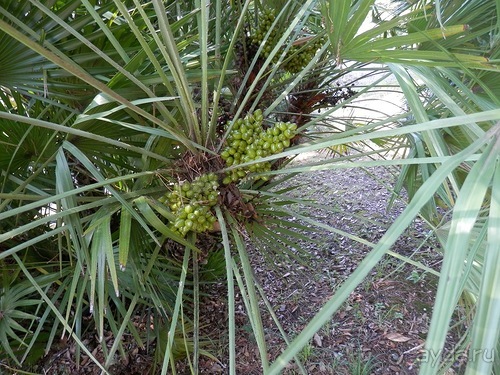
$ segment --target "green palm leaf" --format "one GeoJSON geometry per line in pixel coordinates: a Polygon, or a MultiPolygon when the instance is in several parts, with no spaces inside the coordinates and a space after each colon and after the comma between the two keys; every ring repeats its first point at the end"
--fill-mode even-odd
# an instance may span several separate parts
{"type": "MultiPolygon", "coordinates": [[[[236,373],[235,279],[241,293],[257,342],[264,374],[280,373],[386,253],[423,268],[421,264],[390,251],[392,245],[418,213],[424,216],[444,242],[444,263],[426,350],[440,350],[457,299],[465,292],[477,306],[470,341],[474,349],[498,347],[496,284],[498,271],[495,255],[498,220],[498,108],[498,4],[493,1],[435,1],[433,9],[424,2],[400,6],[389,19],[379,19],[365,30],[367,15],[378,6],[374,1],[230,2],[113,1],[102,4],[86,0],[72,2],[7,1],[0,6],[0,133],[0,167],[3,174],[0,195],[0,262],[12,261],[29,293],[19,295],[27,310],[0,323],[0,335],[5,351],[19,365],[28,357],[38,337],[47,337],[47,349],[61,330],[77,343],[77,360],[83,351],[106,373],[116,352],[126,353],[120,342],[128,332],[140,347],[148,342],[129,320],[137,313],[152,321],[158,342],[156,357],[163,373],[175,368],[175,354],[181,345],[193,372],[198,370],[201,344],[198,325],[203,277],[202,260],[211,241],[222,242],[226,274],[229,326],[228,373],[236,373]],[[273,363],[268,362],[267,345],[250,258],[242,233],[257,247],[279,236],[275,252],[301,257],[287,248],[307,240],[306,230],[327,230],[373,248],[366,258],[318,314],[273,363]],[[377,244],[370,243],[356,235],[329,226],[294,207],[318,208],[319,204],[292,197],[289,176],[336,168],[368,168],[373,166],[402,167],[395,192],[408,191],[410,203],[377,244]],[[233,120],[241,119],[257,109],[262,109],[265,129],[280,121],[296,121],[299,131],[290,148],[266,157],[227,167],[220,155],[231,135],[233,120]],[[173,227],[178,211],[163,202],[169,193],[209,171],[220,177],[215,192],[220,195],[210,214],[217,217],[220,232],[179,234],[173,227]],[[359,107],[363,95],[377,92],[391,73],[407,99],[408,113],[377,119],[335,119],[342,106],[359,107]],[[83,310],[90,307],[101,344],[108,329],[116,340],[100,363],[83,343],[83,310]],[[338,147],[356,149],[358,154],[295,165],[287,162],[296,155],[338,147]],[[265,162],[273,162],[271,170],[250,174],[226,187],[222,182],[226,174],[265,162]],[[381,77],[366,85],[354,77],[347,96],[336,101],[337,82],[349,80],[352,73],[370,77],[372,68],[381,77]],[[275,11],[275,19],[257,44],[253,37],[265,6],[275,11]],[[16,320],[33,321],[41,312],[41,327],[32,332],[16,320]],[[454,214],[451,222],[441,225],[437,203],[454,214]],[[393,150],[404,151],[405,158],[382,158],[393,150]],[[44,264],[34,254],[44,249],[51,262],[44,264]],[[25,347],[21,356],[9,349],[14,341],[25,347]],[[308,50],[308,58],[295,70],[289,68],[308,50]],[[304,226],[288,218],[300,218],[304,226]]],[[[497,363],[470,363],[470,373],[490,371],[497,363]]],[[[423,363],[421,373],[435,373],[437,369],[423,363]]],[[[11,294],[5,285],[0,299],[11,294]]]]}

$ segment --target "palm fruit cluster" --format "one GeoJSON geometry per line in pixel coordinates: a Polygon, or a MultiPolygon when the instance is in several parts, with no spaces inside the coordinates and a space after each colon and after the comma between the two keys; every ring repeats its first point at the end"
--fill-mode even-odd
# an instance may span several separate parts
{"type": "Polygon", "coordinates": [[[311,61],[316,53],[322,46],[325,42],[325,38],[318,38],[304,46],[303,44],[297,44],[292,46],[287,53],[286,61],[283,65],[283,69],[289,72],[294,74],[302,71],[305,66],[311,61]]]}
{"type": "MultiPolygon", "coordinates": [[[[311,60],[317,51],[325,43],[325,37],[321,38],[317,38],[312,42],[307,44],[306,46],[298,41],[289,49],[285,57],[285,62],[283,66],[283,69],[291,73],[299,73],[311,60]]],[[[251,43],[256,46],[260,46],[276,18],[276,11],[272,9],[267,9],[259,13],[258,21],[258,25],[252,32],[251,39],[251,43]]],[[[280,36],[278,33],[278,28],[273,28],[268,37],[262,52],[263,57],[267,58],[276,44],[280,36]]],[[[273,62],[276,63],[281,55],[279,53],[274,56],[273,62]]],[[[312,37],[308,37],[304,39],[309,39],[312,37]]]]}
{"type": "Polygon", "coordinates": [[[216,219],[210,209],[217,204],[219,183],[215,173],[208,173],[200,176],[191,182],[186,181],[181,184],[175,184],[174,189],[161,198],[160,200],[169,205],[170,209],[175,214],[175,219],[171,226],[173,230],[184,236],[190,231],[201,232],[211,230],[216,219]]]}
{"type": "MultiPolygon", "coordinates": [[[[258,20],[258,24],[257,28],[252,31],[251,40],[253,45],[260,46],[271,27],[276,18],[276,11],[268,8],[259,13],[258,20]]],[[[278,37],[277,29],[275,26],[266,40],[266,44],[262,52],[264,58],[268,57],[275,45],[278,37]]]]}
{"type": "MultiPolygon", "coordinates": [[[[222,159],[226,162],[227,166],[231,166],[253,161],[268,156],[282,152],[285,148],[290,146],[290,141],[295,135],[297,125],[292,123],[284,122],[279,122],[268,128],[263,129],[263,116],[261,110],[256,110],[255,112],[228,124],[231,130],[227,138],[227,146],[221,153],[222,159]]],[[[241,180],[250,172],[264,172],[270,170],[271,166],[271,162],[258,162],[247,167],[233,169],[223,180],[223,184],[227,184],[241,180]]]]}

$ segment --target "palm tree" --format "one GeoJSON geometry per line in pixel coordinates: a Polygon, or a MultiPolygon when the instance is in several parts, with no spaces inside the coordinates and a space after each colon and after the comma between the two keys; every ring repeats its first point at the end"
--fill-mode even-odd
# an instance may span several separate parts
{"type": "MultiPolygon", "coordinates": [[[[3,351],[18,368],[34,354],[49,350],[57,334],[77,343],[76,359],[84,352],[107,373],[116,353],[125,353],[121,338],[130,333],[140,347],[148,341],[130,319],[138,313],[153,323],[162,375],[174,366],[177,355],[192,356],[192,372],[198,372],[200,289],[204,282],[203,263],[217,267],[227,283],[230,373],[235,373],[235,286],[239,288],[250,318],[265,374],[278,374],[299,352],[385,254],[417,215],[422,215],[437,232],[443,246],[443,265],[426,350],[435,353],[442,348],[455,306],[462,295],[474,301],[473,322],[465,342],[474,350],[498,349],[499,217],[498,120],[498,11],[495,1],[435,1],[429,9],[425,0],[399,9],[364,32],[363,23],[374,8],[374,0],[346,1],[257,2],[247,1],[142,2],[137,0],[105,2],[83,0],[68,2],[9,1],[0,7],[0,125],[2,182],[0,209],[2,279],[0,337],[3,351]],[[405,187],[411,197],[408,205],[348,279],[279,357],[269,363],[254,277],[242,232],[255,241],[273,237],[273,223],[294,238],[306,240],[290,217],[300,218],[317,227],[324,225],[288,206],[292,198],[279,185],[294,174],[336,168],[346,159],[354,167],[401,165],[399,188],[405,187]],[[378,83],[350,92],[341,103],[330,98],[339,80],[369,63],[378,74],[395,76],[408,102],[408,113],[342,131],[331,127],[331,117],[342,106],[375,88],[378,83]],[[405,159],[358,161],[352,156],[289,168],[288,160],[301,153],[383,139],[382,147],[368,154],[384,153],[389,146],[406,152],[405,159]],[[82,340],[87,329],[96,329],[97,343],[105,347],[105,334],[112,333],[113,343],[100,363],[82,340]],[[435,209],[438,202],[448,214],[444,215],[435,209]],[[327,125],[321,133],[313,131],[318,125],[327,125]]],[[[470,374],[498,371],[498,359],[474,361],[467,366],[470,374]]],[[[421,374],[436,374],[446,364],[422,363],[421,374]]],[[[287,248],[277,247],[277,257],[287,248]]]]}

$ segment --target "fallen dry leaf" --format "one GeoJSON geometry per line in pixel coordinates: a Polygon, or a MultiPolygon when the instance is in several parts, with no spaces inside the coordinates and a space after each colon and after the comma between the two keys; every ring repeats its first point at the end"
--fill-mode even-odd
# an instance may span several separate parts
{"type": "Polygon", "coordinates": [[[316,346],[321,347],[322,347],[322,337],[317,333],[316,332],[313,338],[314,342],[315,342],[316,346]]]}
{"type": "Polygon", "coordinates": [[[386,336],[386,338],[392,341],[397,342],[406,342],[412,339],[401,334],[395,332],[393,333],[388,333],[386,336]]]}

